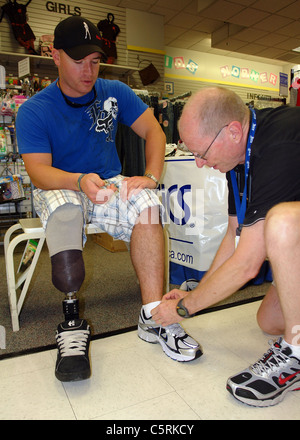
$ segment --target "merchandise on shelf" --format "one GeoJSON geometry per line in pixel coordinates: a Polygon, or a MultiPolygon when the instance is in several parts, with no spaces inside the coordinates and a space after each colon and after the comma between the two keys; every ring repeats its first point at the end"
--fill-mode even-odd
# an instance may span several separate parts
{"type": "Polygon", "coordinates": [[[0,203],[3,203],[24,198],[24,190],[22,184],[22,176],[20,175],[10,175],[8,176],[0,177],[0,203]]]}
{"type": "Polygon", "coordinates": [[[1,125],[0,127],[0,156],[5,156],[11,153],[13,153],[13,148],[11,136],[11,133],[8,127],[6,126],[2,127],[1,125]]]}
{"type": "Polygon", "coordinates": [[[39,45],[39,49],[41,56],[51,57],[52,55],[53,43],[54,39],[54,35],[42,35],[40,36],[39,45]]]}
{"type": "Polygon", "coordinates": [[[20,272],[24,272],[30,265],[31,263],[37,248],[38,242],[34,240],[30,239],[27,244],[24,254],[21,264],[20,268],[20,272]]]}

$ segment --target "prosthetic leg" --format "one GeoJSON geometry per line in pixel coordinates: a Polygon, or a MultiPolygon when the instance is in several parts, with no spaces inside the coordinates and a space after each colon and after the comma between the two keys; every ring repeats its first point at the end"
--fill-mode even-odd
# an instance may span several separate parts
{"type": "Polygon", "coordinates": [[[65,294],[65,298],[63,301],[63,312],[66,320],[79,319],[79,302],[76,296],[84,280],[85,276],[84,262],[82,255],[82,239],[83,215],[80,206],[76,206],[71,204],[67,204],[58,208],[49,218],[46,231],[46,238],[52,265],[52,283],[58,290],[65,294]]]}
{"type": "Polygon", "coordinates": [[[58,253],[51,257],[52,271],[52,283],[56,288],[65,294],[65,297],[62,303],[63,307],[63,311],[66,321],[70,320],[79,319],[79,301],[77,297],[77,294],[85,278],[85,272],[84,263],[81,250],[67,250],[58,253]]]}
{"type": "Polygon", "coordinates": [[[66,296],[62,302],[65,321],[58,325],[56,336],[58,351],[55,373],[56,377],[61,381],[75,381],[87,379],[91,373],[88,352],[91,335],[90,328],[86,320],[79,318],[79,302],[77,294],[85,278],[85,274],[84,263],[82,253],[82,239],[83,217],[81,207],[69,204],[66,204],[55,211],[49,218],[46,231],[46,238],[51,259],[52,271],[52,284],[66,296]]]}

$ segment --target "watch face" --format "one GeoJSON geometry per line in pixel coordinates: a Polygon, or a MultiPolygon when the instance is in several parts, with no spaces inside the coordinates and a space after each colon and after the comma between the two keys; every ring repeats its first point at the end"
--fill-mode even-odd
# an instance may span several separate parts
{"type": "Polygon", "coordinates": [[[180,316],[185,317],[187,314],[185,310],[179,307],[177,308],[177,312],[180,316]]]}

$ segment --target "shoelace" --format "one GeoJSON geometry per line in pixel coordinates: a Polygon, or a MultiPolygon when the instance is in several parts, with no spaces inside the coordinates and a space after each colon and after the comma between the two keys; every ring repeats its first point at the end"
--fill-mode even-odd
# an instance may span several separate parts
{"type": "Polygon", "coordinates": [[[61,357],[81,355],[85,354],[86,346],[87,341],[89,336],[89,330],[75,330],[71,331],[65,331],[57,335],[57,342],[61,357]]]}
{"type": "Polygon", "coordinates": [[[261,376],[268,375],[271,371],[275,371],[279,367],[287,363],[290,359],[290,357],[286,355],[282,352],[281,347],[277,347],[273,345],[273,341],[269,341],[269,345],[272,347],[263,355],[264,356],[251,366],[252,371],[256,374],[261,376]]]}
{"type": "Polygon", "coordinates": [[[179,324],[175,323],[165,327],[160,326],[159,335],[160,338],[161,334],[162,329],[163,329],[168,333],[172,334],[174,336],[181,337],[185,335],[185,331],[183,329],[179,324]]]}

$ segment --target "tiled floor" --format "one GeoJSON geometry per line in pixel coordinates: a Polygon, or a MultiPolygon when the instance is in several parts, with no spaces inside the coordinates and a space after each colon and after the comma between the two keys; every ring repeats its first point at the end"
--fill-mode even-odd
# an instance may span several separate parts
{"type": "Polygon", "coordinates": [[[225,386],[227,378],[257,360],[268,348],[268,336],[263,334],[256,325],[255,315],[259,302],[253,303],[199,316],[185,321],[185,329],[203,345],[204,355],[199,359],[190,363],[176,363],[164,355],[159,344],[153,345],[141,341],[134,332],[91,342],[92,379],[80,382],[63,384],[54,378],[54,370],[56,351],[49,351],[0,361],[0,419],[60,419],[131,420],[174,420],[243,419],[273,419],[278,420],[289,419],[300,420],[300,391],[288,393],[284,401],[277,406],[266,408],[251,407],[238,402],[226,391],[225,386]]]}

